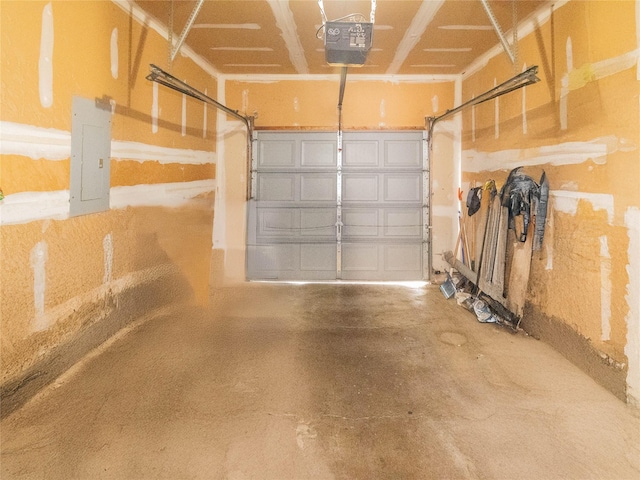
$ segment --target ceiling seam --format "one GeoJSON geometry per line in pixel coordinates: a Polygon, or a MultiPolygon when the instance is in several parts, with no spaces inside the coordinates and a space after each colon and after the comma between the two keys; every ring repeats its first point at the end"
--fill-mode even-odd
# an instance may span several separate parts
{"type": "Polygon", "coordinates": [[[444,3],[444,0],[423,0],[423,1],[399,45],[395,55],[386,73],[392,75],[397,73],[409,54],[418,42],[437,12],[444,3]]]}
{"type": "Polygon", "coordinates": [[[289,57],[294,67],[299,74],[307,74],[309,71],[307,62],[304,54],[304,50],[299,39],[297,32],[297,28],[288,0],[267,0],[272,10],[276,20],[277,27],[281,30],[281,34],[284,40],[289,53],[289,57]]]}

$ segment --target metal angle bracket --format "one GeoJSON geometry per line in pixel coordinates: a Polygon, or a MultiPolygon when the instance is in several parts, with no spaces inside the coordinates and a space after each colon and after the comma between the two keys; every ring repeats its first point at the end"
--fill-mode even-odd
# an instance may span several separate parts
{"type": "Polygon", "coordinates": [[[195,6],[188,19],[176,44],[172,49],[170,58],[172,62],[173,61],[184,42],[192,27],[200,10],[204,3],[204,0],[198,0],[198,2],[195,6]]]}
{"type": "MultiPolygon", "coordinates": [[[[481,0],[481,2],[489,19],[493,26],[505,52],[513,65],[516,62],[515,55],[504,34],[502,29],[499,24],[487,0],[481,0]]],[[[514,25],[514,29],[517,27],[514,25]]],[[[515,48],[515,45],[512,47],[515,48]]],[[[512,0],[517,1],[519,0],[512,0]]]]}

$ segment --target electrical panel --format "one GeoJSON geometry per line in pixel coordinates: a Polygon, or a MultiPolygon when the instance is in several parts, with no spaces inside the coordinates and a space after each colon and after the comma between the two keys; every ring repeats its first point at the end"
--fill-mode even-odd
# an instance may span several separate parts
{"type": "Polygon", "coordinates": [[[110,166],[111,134],[111,110],[98,104],[95,99],[90,99],[74,96],[72,103],[72,114],[70,182],[70,216],[74,216],[110,210],[110,166]]]}
{"type": "Polygon", "coordinates": [[[325,57],[328,64],[338,66],[361,66],[364,64],[372,44],[373,23],[355,22],[325,22],[325,57]]]}

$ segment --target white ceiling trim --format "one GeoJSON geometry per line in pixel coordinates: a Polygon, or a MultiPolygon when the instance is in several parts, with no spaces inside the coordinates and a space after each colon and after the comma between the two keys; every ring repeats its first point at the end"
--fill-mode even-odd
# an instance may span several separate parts
{"type": "Polygon", "coordinates": [[[386,73],[389,75],[393,75],[397,73],[411,51],[418,42],[429,24],[433,19],[437,12],[443,4],[445,0],[423,0],[423,1],[411,24],[405,34],[396,51],[394,58],[389,67],[386,73]]]}
{"type": "Polygon", "coordinates": [[[309,71],[303,48],[298,37],[296,24],[292,13],[290,9],[288,0],[267,0],[271,8],[275,17],[277,27],[281,30],[283,38],[289,52],[290,59],[294,67],[299,74],[307,74],[309,71]]]}

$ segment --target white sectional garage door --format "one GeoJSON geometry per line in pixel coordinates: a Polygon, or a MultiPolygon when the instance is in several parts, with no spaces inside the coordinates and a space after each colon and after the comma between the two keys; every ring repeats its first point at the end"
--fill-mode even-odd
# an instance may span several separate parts
{"type": "Polygon", "coordinates": [[[424,166],[423,132],[343,132],[341,151],[337,133],[297,132],[272,132],[260,131],[254,146],[252,199],[249,203],[247,265],[249,279],[329,281],[338,279],[370,281],[391,280],[419,280],[425,278],[428,254],[426,223],[428,208],[428,172],[424,166]]]}

